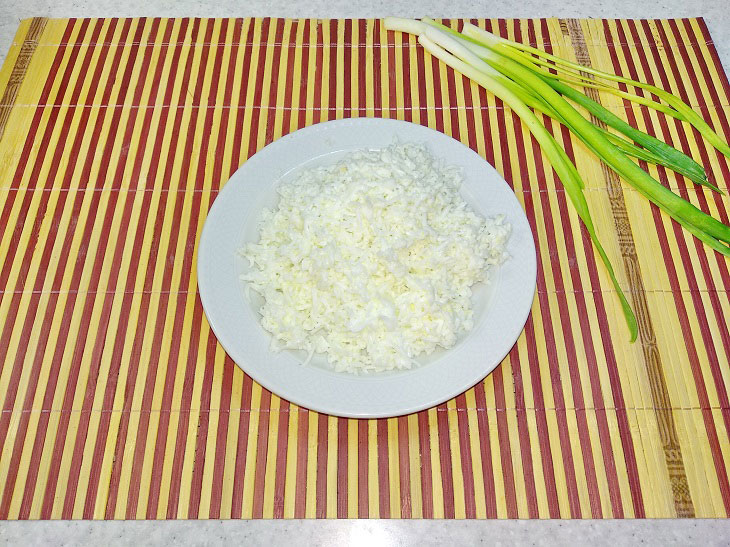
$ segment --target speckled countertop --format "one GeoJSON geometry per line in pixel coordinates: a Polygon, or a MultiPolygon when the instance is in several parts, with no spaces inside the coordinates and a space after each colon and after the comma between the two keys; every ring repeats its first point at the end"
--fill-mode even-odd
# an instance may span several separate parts
{"type": "MultiPolygon", "coordinates": [[[[512,544],[719,545],[730,545],[730,521],[687,520],[619,521],[343,521],[199,521],[85,522],[75,521],[31,522],[0,522],[0,545],[145,545],[149,544],[172,545],[182,544],[205,545],[236,542],[240,544],[337,545],[390,545],[484,544],[497,545],[512,544]]],[[[415,2],[400,0],[249,0],[245,2],[230,0],[95,0],[27,0],[12,2],[6,0],[0,14],[0,63],[3,59],[21,19],[36,16],[60,17],[83,16],[183,16],[223,17],[240,16],[319,17],[378,17],[388,15],[415,17],[423,15],[450,17],[492,17],[665,18],[701,16],[705,18],[726,71],[730,71],[730,11],[727,0],[665,0],[639,2],[635,0],[493,0],[488,2],[475,0],[422,0],[415,2]]]]}
{"type": "Polygon", "coordinates": [[[116,521],[104,522],[62,521],[0,523],[0,545],[111,545],[115,546],[166,545],[270,545],[340,547],[371,547],[463,545],[592,545],[639,545],[684,546],[691,545],[714,546],[727,545],[730,537],[730,520],[568,521],[462,521],[340,520],[300,521],[296,520],[273,521],[116,521]]]}
{"type": "Polygon", "coordinates": [[[127,0],[123,2],[112,0],[4,0],[6,8],[0,11],[0,62],[3,60],[21,19],[37,16],[59,17],[120,16],[190,16],[213,17],[254,16],[343,18],[395,16],[416,17],[427,15],[433,17],[493,17],[516,18],[539,17],[615,18],[653,18],[704,17],[711,33],[726,71],[730,68],[730,11],[727,0],[522,0],[517,2],[510,0],[448,0],[422,0],[415,2],[403,0],[250,0],[243,2],[232,0],[127,0]]]}

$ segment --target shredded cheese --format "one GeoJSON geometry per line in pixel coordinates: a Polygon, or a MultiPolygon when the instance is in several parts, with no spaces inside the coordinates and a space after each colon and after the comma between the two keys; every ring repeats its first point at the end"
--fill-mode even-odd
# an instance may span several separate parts
{"type": "Polygon", "coordinates": [[[241,278],[265,300],[260,310],[262,327],[272,334],[272,349],[304,350],[310,357],[315,353],[324,353],[335,370],[356,373],[410,368],[416,365],[415,357],[455,345],[459,336],[473,328],[472,285],[488,281],[489,268],[506,260],[505,245],[511,229],[501,216],[486,219],[473,212],[458,192],[463,178],[459,169],[434,159],[422,144],[395,144],[381,150],[356,151],[334,165],[303,170],[297,178],[278,187],[279,201],[276,209],[262,211],[259,242],[248,244],[241,252],[250,261],[250,271],[241,278]]]}

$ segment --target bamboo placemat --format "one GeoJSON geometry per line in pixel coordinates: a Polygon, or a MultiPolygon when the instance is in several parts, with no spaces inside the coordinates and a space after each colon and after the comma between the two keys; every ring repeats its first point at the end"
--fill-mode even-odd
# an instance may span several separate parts
{"type": "MultiPolygon", "coordinates": [[[[726,517],[730,511],[730,406],[729,262],[697,241],[606,170],[560,126],[547,124],[583,172],[598,231],[638,314],[641,338],[631,346],[615,294],[561,187],[529,133],[498,100],[435,61],[410,38],[384,31],[381,21],[250,19],[46,19],[23,20],[0,75],[0,438],[0,518],[149,518],[306,517],[477,518],[726,517]],[[217,190],[246,158],[276,138],[305,125],[350,116],[394,117],[434,127],[474,148],[504,175],[528,213],[538,248],[538,289],[525,331],[507,358],[483,383],[438,408],[397,419],[357,421],[319,415],[282,401],[251,381],[226,357],[207,325],[196,290],[196,240],[217,190]]],[[[690,102],[728,140],[730,88],[703,20],[475,20],[495,31],[601,68],[660,85],[690,102]]],[[[692,154],[727,191],[729,165],[688,126],[602,93],[599,101],[625,119],[692,154]]],[[[673,173],[651,167],[651,174],[727,224],[728,198],[699,189],[673,173]]]]}

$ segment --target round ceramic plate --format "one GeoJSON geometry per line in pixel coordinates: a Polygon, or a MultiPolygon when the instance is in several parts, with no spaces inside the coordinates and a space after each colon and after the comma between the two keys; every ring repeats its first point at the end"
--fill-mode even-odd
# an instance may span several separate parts
{"type": "Polygon", "coordinates": [[[203,230],[198,252],[198,281],[202,303],[211,328],[230,357],[251,377],[272,392],[300,406],[332,415],[361,418],[387,417],[407,414],[437,405],[463,392],[481,380],[497,366],[514,344],[523,328],[531,307],[536,283],[536,255],[531,231],[523,210],[511,189],[495,170],[477,154],[457,141],[439,132],[414,124],[394,120],[361,118],[326,122],[302,129],[271,143],[247,161],[230,179],[212,205],[203,230]],[[270,351],[270,335],[260,326],[258,309],[261,301],[247,301],[241,276],[249,266],[237,252],[248,242],[258,240],[258,218],[263,207],[275,207],[277,200],[276,187],[296,176],[301,169],[335,162],[352,150],[385,147],[396,141],[425,143],[431,154],[463,169],[464,181],[461,192],[465,200],[484,217],[503,214],[512,227],[507,249],[510,259],[492,271],[489,285],[474,287],[475,326],[453,347],[416,360],[422,365],[411,370],[364,375],[337,373],[328,366],[323,356],[318,356],[305,367],[303,353],[285,351],[278,353],[270,351]]]}

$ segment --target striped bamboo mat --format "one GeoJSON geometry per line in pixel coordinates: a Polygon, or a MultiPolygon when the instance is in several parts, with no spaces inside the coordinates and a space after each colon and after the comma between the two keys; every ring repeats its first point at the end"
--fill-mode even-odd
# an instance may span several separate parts
{"type": "MultiPolygon", "coordinates": [[[[489,518],[726,517],[730,511],[729,262],[703,246],[619,181],[559,126],[547,124],[583,172],[598,231],[640,318],[640,340],[632,346],[606,275],[552,171],[520,121],[495,98],[433,60],[411,38],[385,32],[379,20],[32,19],[22,22],[0,77],[0,518],[207,518],[250,517],[489,518]],[[315,122],[351,116],[394,117],[433,127],[466,143],[493,164],[513,187],[530,220],[538,248],[538,289],[525,331],[507,358],[483,383],[438,408],[397,419],[364,421],[337,419],[298,408],[260,388],[227,358],[207,325],[196,290],[196,240],[217,190],[246,158],[279,136],[315,122]]],[[[476,20],[494,31],[597,67],[661,85],[690,102],[726,139],[730,139],[730,88],[703,20],[621,21],[545,20],[476,20]]],[[[629,121],[692,154],[726,190],[730,166],[689,127],[611,96],[598,96],[604,105],[629,121]]],[[[727,224],[730,202],[664,170],[651,168],[654,176],[727,224]]]]}

